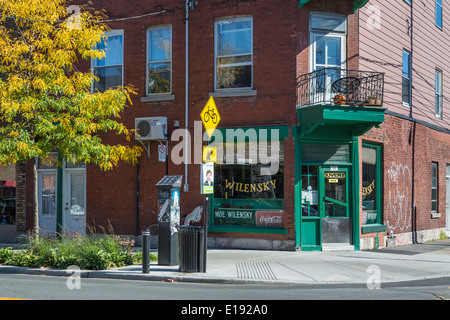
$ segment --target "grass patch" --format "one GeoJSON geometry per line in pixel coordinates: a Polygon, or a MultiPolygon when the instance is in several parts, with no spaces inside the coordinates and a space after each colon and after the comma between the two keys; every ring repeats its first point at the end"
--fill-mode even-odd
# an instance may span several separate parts
{"type": "MultiPolygon", "coordinates": [[[[134,241],[127,238],[122,238],[111,233],[84,235],[68,232],[53,236],[42,236],[28,235],[26,239],[28,245],[26,250],[12,250],[10,247],[6,248],[0,248],[0,264],[26,267],[67,269],[70,265],[75,265],[84,270],[100,270],[142,263],[142,251],[133,252],[134,241]]],[[[156,261],[157,257],[151,253],[151,261],[156,261]]]]}

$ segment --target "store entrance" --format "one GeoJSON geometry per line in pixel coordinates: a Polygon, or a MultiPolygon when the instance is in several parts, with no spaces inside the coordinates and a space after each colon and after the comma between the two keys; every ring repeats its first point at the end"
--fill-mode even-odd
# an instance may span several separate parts
{"type": "Polygon", "coordinates": [[[351,226],[349,215],[350,207],[350,197],[349,186],[350,182],[349,175],[350,171],[348,167],[336,166],[321,166],[319,173],[319,196],[322,237],[322,244],[341,243],[350,244],[351,238],[350,226],[351,226]]]}
{"type": "Polygon", "coordinates": [[[351,204],[351,165],[345,165],[333,166],[325,165],[302,165],[302,217],[301,222],[302,248],[308,250],[320,250],[325,245],[340,244],[351,245],[352,241],[351,219],[352,215],[351,204]]]}

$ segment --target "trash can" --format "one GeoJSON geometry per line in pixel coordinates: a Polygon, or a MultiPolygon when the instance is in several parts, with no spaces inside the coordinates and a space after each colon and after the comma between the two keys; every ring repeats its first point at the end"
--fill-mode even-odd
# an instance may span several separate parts
{"type": "Polygon", "coordinates": [[[180,245],[179,243],[180,253],[180,262],[179,271],[184,272],[205,272],[204,267],[204,253],[205,248],[204,241],[205,231],[203,226],[198,226],[187,225],[179,227],[179,237],[180,245]]]}

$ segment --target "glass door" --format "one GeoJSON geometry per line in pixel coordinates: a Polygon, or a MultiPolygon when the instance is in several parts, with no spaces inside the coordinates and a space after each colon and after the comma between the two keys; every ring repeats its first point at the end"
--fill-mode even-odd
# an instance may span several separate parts
{"type": "Polygon", "coordinates": [[[46,172],[38,174],[38,193],[39,201],[38,199],[39,211],[39,224],[40,234],[43,235],[55,234],[57,230],[57,214],[56,210],[57,200],[56,194],[57,178],[56,170],[55,172],[46,172]]]}
{"type": "Polygon", "coordinates": [[[84,235],[86,231],[86,176],[85,169],[66,169],[64,175],[63,205],[63,227],[65,231],[73,232],[77,232],[84,235]]]}
{"type": "Polygon", "coordinates": [[[328,169],[323,169],[323,182],[324,184],[322,200],[322,209],[323,207],[322,217],[328,218],[333,217],[348,217],[349,202],[348,199],[348,185],[347,181],[348,175],[347,169],[341,169],[338,171],[332,171],[328,169]]]}
{"type": "Polygon", "coordinates": [[[319,181],[319,194],[320,212],[322,232],[322,243],[350,243],[350,229],[351,224],[350,213],[350,184],[351,180],[349,176],[350,171],[349,167],[337,166],[323,166],[320,168],[319,181]]]}
{"type": "Polygon", "coordinates": [[[312,42],[313,68],[314,71],[318,71],[323,69],[327,69],[326,72],[319,73],[315,81],[316,81],[315,86],[317,90],[322,92],[323,96],[323,101],[331,102],[332,98],[331,86],[333,82],[342,77],[341,71],[344,67],[344,60],[345,52],[343,52],[344,46],[344,37],[340,35],[333,35],[322,33],[313,33],[312,36],[313,44],[312,42]]]}

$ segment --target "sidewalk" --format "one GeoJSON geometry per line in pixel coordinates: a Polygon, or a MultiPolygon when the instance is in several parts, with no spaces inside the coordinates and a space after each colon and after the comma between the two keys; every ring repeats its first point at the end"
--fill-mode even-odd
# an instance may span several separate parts
{"type": "MultiPolygon", "coordinates": [[[[128,279],[158,281],[192,282],[203,283],[222,283],[245,284],[257,283],[276,284],[322,284],[341,283],[366,284],[370,276],[379,274],[381,278],[381,283],[419,280],[444,277],[450,277],[450,239],[400,247],[366,251],[306,252],[263,251],[251,250],[207,250],[207,267],[205,273],[187,273],[179,272],[178,266],[163,266],[151,262],[149,274],[142,274],[142,265],[130,266],[102,271],[81,271],[81,277],[98,278],[128,279]]],[[[18,273],[61,276],[73,275],[65,270],[24,268],[5,266],[0,266],[0,273],[18,273]]]]}

